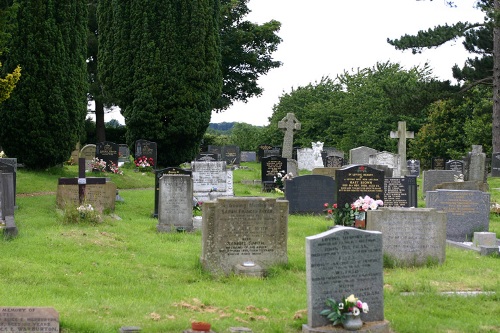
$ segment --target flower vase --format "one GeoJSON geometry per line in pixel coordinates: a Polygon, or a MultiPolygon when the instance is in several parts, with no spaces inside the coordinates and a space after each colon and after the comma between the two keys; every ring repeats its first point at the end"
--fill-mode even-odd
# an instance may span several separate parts
{"type": "Polygon", "coordinates": [[[360,315],[355,316],[353,313],[346,313],[345,315],[346,319],[344,320],[342,324],[344,328],[345,329],[351,331],[359,330],[363,325],[360,315]]]}
{"type": "Polygon", "coordinates": [[[355,216],[354,227],[356,228],[365,230],[366,228],[366,214],[367,213],[363,212],[361,213],[360,213],[355,216]]]}

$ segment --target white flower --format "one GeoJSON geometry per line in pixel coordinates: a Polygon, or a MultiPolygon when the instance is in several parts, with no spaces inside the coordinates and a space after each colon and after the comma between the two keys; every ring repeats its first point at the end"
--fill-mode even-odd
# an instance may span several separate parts
{"type": "Polygon", "coordinates": [[[364,303],[363,301],[362,306],[363,313],[368,313],[369,309],[368,305],[365,301],[364,303]]]}
{"type": "Polygon", "coordinates": [[[346,300],[347,302],[352,303],[356,303],[358,299],[353,295],[355,294],[351,294],[346,300]]]}
{"type": "Polygon", "coordinates": [[[358,316],[360,314],[360,310],[356,307],[355,306],[352,310],[352,312],[354,316],[358,316]]]}

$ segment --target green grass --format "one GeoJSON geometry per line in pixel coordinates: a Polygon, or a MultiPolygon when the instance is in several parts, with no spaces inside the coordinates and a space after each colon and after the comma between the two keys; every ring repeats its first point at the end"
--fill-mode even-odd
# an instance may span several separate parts
{"type": "MultiPolygon", "coordinates": [[[[154,175],[137,173],[127,168],[123,176],[111,175],[126,202],[116,204],[116,213],[122,220],[108,218],[102,225],[64,225],[55,207],[55,193],[36,195],[29,194],[56,191],[57,178],[77,176],[76,166],[38,172],[18,169],[18,195],[15,216],[20,236],[11,240],[1,240],[0,298],[2,306],[40,306],[53,307],[59,312],[62,333],[101,332],[117,332],[121,326],[140,326],[143,332],[182,332],[194,320],[210,321],[215,332],[227,332],[229,327],[246,326],[257,332],[299,332],[307,319],[307,304],[305,266],[305,237],[326,231],[330,223],[321,216],[289,216],[288,264],[272,267],[266,279],[233,276],[213,277],[202,270],[199,263],[201,252],[201,232],[158,234],[156,230],[157,220],[150,217],[154,207],[154,175]]],[[[444,265],[419,268],[396,268],[384,270],[384,287],[385,316],[394,332],[500,332],[499,314],[500,310],[500,257],[481,257],[477,253],[448,248],[444,265]],[[471,297],[445,296],[438,292],[464,290],[489,291],[497,294],[471,297]],[[404,297],[402,292],[415,292],[404,297]]],[[[276,193],[260,193],[260,186],[240,184],[241,180],[260,179],[260,165],[246,162],[248,169],[234,170],[234,191],[237,196],[264,195],[278,197],[276,193]]],[[[492,214],[489,229],[500,235],[500,217],[492,214]]],[[[490,180],[490,187],[500,187],[500,181],[490,180]]]]}

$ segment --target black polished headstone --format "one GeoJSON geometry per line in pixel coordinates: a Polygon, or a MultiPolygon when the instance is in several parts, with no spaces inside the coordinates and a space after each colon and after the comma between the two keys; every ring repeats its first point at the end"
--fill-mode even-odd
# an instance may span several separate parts
{"type": "Polygon", "coordinates": [[[257,148],[257,161],[260,162],[262,157],[264,157],[264,151],[269,150],[273,147],[272,145],[268,144],[260,144],[257,148]]]}
{"type": "Polygon", "coordinates": [[[432,157],[431,160],[431,169],[434,170],[445,170],[446,159],[442,157],[432,157]]]}
{"type": "Polygon", "coordinates": [[[273,182],[275,177],[278,173],[282,173],[283,175],[287,173],[287,159],[280,156],[270,156],[268,157],[263,157],[261,160],[261,178],[262,182],[273,182]]]}
{"type": "Polygon", "coordinates": [[[344,207],[345,204],[351,204],[359,198],[367,195],[372,198],[378,200],[384,200],[384,171],[373,168],[366,165],[355,165],[336,170],[336,176],[335,176],[337,191],[337,203],[340,207],[344,207]]]}
{"type": "Polygon", "coordinates": [[[384,207],[418,207],[417,198],[417,187],[416,176],[406,176],[403,178],[390,178],[386,177],[384,180],[384,207]]]}
{"type": "Polygon", "coordinates": [[[113,142],[107,141],[103,141],[105,142],[100,142],[96,144],[96,158],[103,160],[106,162],[108,172],[110,169],[111,163],[118,167],[119,149],[119,145],[113,142]]]}
{"type": "Polygon", "coordinates": [[[491,167],[491,176],[494,177],[500,177],[500,152],[495,152],[492,154],[491,167]]]}
{"type": "Polygon", "coordinates": [[[324,206],[324,202],[332,203],[336,202],[335,193],[335,181],[332,177],[321,175],[304,175],[285,181],[285,199],[289,201],[289,213],[292,214],[296,213],[301,214],[323,214],[324,206]]]}
{"type": "Polygon", "coordinates": [[[153,164],[152,166],[155,170],[157,166],[157,143],[142,139],[138,140],[136,140],[135,145],[135,158],[143,157],[144,156],[149,159],[150,158],[154,159],[153,160],[153,164]]]}
{"type": "Polygon", "coordinates": [[[226,145],[222,147],[221,154],[221,159],[226,162],[227,165],[239,165],[240,163],[240,150],[239,146],[233,145],[226,145]]]}

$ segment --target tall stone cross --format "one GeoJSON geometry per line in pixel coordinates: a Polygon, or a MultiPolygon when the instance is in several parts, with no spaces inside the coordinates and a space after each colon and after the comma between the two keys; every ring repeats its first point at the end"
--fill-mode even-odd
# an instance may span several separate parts
{"type": "Polygon", "coordinates": [[[390,131],[390,137],[392,138],[399,139],[398,147],[399,163],[399,172],[401,177],[408,175],[408,171],[406,159],[406,139],[414,139],[414,131],[406,131],[406,122],[401,120],[398,124],[398,131],[390,131]]]}
{"type": "Polygon", "coordinates": [[[287,113],[287,116],[277,123],[279,128],[285,131],[285,134],[283,142],[282,155],[283,158],[292,159],[293,151],[293,135],[294,131],[301,129],[301,124],[298,120],[293,113],[287,113]]]}
{"type": "Polygon", "coordinates": [[[60,185],[78,185],[79,197],[79,205],[83,204],[85,200],[85,189],[87,184],[91,185],[96,184],[106,184],[106,178],[93,177],[89,178],[85,178],[85,158],[79,158],[79,173],[78,178],[59,178],[58,183],[60,185]]]}

